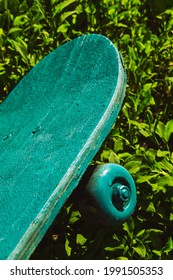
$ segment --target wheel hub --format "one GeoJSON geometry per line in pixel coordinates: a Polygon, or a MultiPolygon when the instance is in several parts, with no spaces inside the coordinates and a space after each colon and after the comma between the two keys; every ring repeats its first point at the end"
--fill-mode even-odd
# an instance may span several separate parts
{"type": "Polygon", "coordinates": [[[130,198],[130,192],[129,188],[125,185],[123,185],[119,183],[115,183],[112,187],[113,190],[112,195],[113,193],[113,198],[119,201],[120,202],[125,202],[129,200],[130,198]]]}

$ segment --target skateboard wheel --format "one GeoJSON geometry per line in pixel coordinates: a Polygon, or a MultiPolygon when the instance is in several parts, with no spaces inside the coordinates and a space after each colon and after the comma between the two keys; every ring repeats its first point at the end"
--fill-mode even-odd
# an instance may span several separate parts
{"type": "Polygon", "coordinates": [[[91,177],[86,188],[87,198],[86,203],[83,207],[86,216],[93,220],[94,216],[94,221],[102,224],[111,225],[122,223],[130,217],[134,211],[136,204],[136,189],[134,181],[132,177],[128,171],[123,167],[119,165],[115,164],[105,164],[97,167],[91,177]]]}

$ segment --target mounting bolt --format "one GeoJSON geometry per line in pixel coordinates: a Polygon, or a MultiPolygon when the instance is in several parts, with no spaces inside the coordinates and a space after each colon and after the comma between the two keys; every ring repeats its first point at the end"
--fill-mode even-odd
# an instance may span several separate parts
{"type": "Polygon", "coordinates": [[[115,198],[120,200],[122,200],[120,201],[125,202],[129,200],[130,196],[130,191],[128,187],[119,183],[117,183],[112,186],[113,190],[113,196],[117,197],[115,198]]]}

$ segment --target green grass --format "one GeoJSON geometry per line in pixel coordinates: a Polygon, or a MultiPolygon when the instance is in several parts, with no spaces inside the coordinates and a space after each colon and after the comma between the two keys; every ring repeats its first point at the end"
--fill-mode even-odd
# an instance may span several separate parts
{"type": "Polygon", "coordinates": [[[74,0],[59,1],[55,0],[37,0],[33,1],[27,0],[0,0],[0,100],[3,100],[19,80],[45,55],[60,45],[80,35],[90,33],[100,33],[112,40],[121,52],[124,59],[128,77],[127,86],[127,95],[119,117],[116,123],[93,162],[95,164],[106,162],[120,163],[130,171],[136,183],[138,196],[136,211],[128,221],[119,227],[105,228],[91,227],[81,216],[77,206],[73,199],[69,200],[35,252],[31,258],[60,259],[173,259],[173,145],[173,41],[173,1],[157,1],[157,5],[152,5],[154,1],[126,0],[104,0],[100,1],[74,0]]]}

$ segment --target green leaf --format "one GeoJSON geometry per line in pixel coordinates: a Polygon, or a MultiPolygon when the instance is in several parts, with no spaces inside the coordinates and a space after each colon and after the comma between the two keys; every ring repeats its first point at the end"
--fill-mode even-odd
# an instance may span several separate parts
{"type": "Polygon", "coordinates": [[[5,69],[1,64],[0,66],[0,75],[2,75],[6,73],[5,69]]]}
{"type": "Polygon", "coordinates": [[[60,33],[66,33],[70,25],[67,21],[66,23],[63,24],[58,27],[57,32],[60,33]]]}
{"type": "Polygon", "coordinates": [[[161,151],[160,148],[157,152],[157,157],[164,157],[169,154],[169,151],[161,151]]]}
{"type": "Polygon", "coordinates": [[[128,260],[128,258],[123,256],[119,256],[119,257],[115,259],[117,260],[128,260]]]}
{"type": "Polygon", "coordinates": [[[120,162],[119,158],[116,153],[115,154],[112,150],[111,153],[110,152],[108,159],[110,164],[111,163],[115,163],[120,164],[120,162]]]}
{"type": "Polygon", "coordinates": [[[117,23],[117,27],[120,27],[127,28],[127,25],[122,23],[117,23]]]}
{"type": "Polygon", "coordinates": [[[123,227],[124,229],[127,233],[131,240],[132,238],[133,240],[133,233],[135,226],[133,218],[131,217],[128,221],[123,224],[123,227]]]}
{"type": "Polygon", "coordinates": [[[101,159],[102,161],[109,160],[109,157],[112,151],[113,150],[108,149],[104,149],[101,155],[101,159]]]}
{"type": "Polygon", "coordinates": [[[72,249],[69,244],[70,244],[68,239],[66,237],[65,245],[65,249],[68,256],[72,255],[71,254],[72,249]]]}
{"type": "Polygon", "coordinates": [[[149,90],[151,90],[153,84],[151,83],[146,83],[143,88],[143,91],[148,93],[149,90]]]}
{"type": "Polygon", "coordinates": [[[170,137],[173,132],[173,120],[170,120],[170,122],[169,120],[165,126],[164,133],[164,135],[163,135],[166,142],[168,142],[170,137]]]}
{"type": "Polygon", "coordinates": [[[152,41],[148,40],[145,45],[145,54],[146,52],[147,56],[150,55],[151,51],[152,53],[153,47],[151,46],[151,42],[152,41]]]}
{"type": "Polygon", "coordinates": [[[173,220],[173,213],[170,213],[170,217],[169,218],[172,223],[173,220]]]}
{"type": "Polygon", "coordinates": [[[130,39],[130,35],[128,34],[124,34],[122,38],[120,39],[123,40],[127,45],[129,43],[130,39]]]}
{"type": "Polygon", "coordinates": [[[164,231],[159,229],[153,228],[149,229],[146,231],[150,233],[162,234],[164,231]]]}
{"type": "Polygon", "coordinates": [[[76,241],[77,244],[84,245],[86,243],[87,239],[81,234],[77,234],[76,241]]]}
{"type": "Polygon", "coordinates": [[[114,142],[114,150],[116,153],[123,150],[123,143],[122,139],[115,139],[114,142]]]}
{"type": "Polygon", "coordinates": [[[135,126],[139,128],[139,132],[145,137],[149,137],[151,136],[151,132],[149,128],[148,124],[144,123],[141,123],[136,121],[130,120],[130,123],[135,126]]]}
{"type": "Polygon", "coordinates": [[[71,215],[70,220],[69,219],[70,224],[74,224],[77,220],[78,221],[81,215],[80,215],[79,211],[73,211],[71,215]]]}
{"type": "Polygon", "coordinates": [[[142,242],[138,240],[138,246],[137,247],[133,247],[132,245],[132,247],[134,250],[140,257],[145,258],[146,254],[146,248],[142,242]]]}
{"type": "Polygon", "coordinates": [[[145,210],[148,212],[155,213],[156,211],[155,207],[153,203],[153,202],[150,201],[148,208],[145,210]]]}
{"type": "Polygon", "coordinates": [[[14,18],[13,25],[16,26],[21,26],[28,21],[28,16],[25,14],[17,16],[14,18]]]}
{"type": "Polygon", "coordinates": [[[28,63],[28,57],[27,46],[25,42],[20,38],[18,38],[19,42],[12,39],[9,39],[10,42],[14,47],[17,52],[19,52],[25,62],[28,63]]]}
{"type": "Polygon", "coordinates": [[[12,28],[8,31],[8,33],[9,35],[14,33],[19,32],[23,29],[18,27],[14,27],[12,28]]]}
{"type": "Polygon", "coordinates": [[[156,128],[156,131],[155,131],[157,135],[159,135],[162,140],[164,138],[164,134],[165,126],[161,121],[159,121],[156,128]]]}
{"type": "Polygon", "coordinates": [[[112,247],[107,247],[103,248],[106,250],[104,251],[115,252],[117,250],[123,250],[124,249],[124,245],[123,244],[119,244],[121,245],[114,247],[116,246],[112,247]]]}
{"type": "Polygon", "coordinates": [[[3,30],[4,29],[0,28],[0,37],[4,36],[5,35],[3,30]]]}
{"type": "Polygon", "coordinates": [[[156,167],[162,171],[163,170],[167,171],[169,173],[173,173],[173,164],[170,163],[167,158],[164,158],[161,162],[157,162],[156,165],[156,167]]]}
{"type": "Polygon", "coordinates": [[[137,234],[136,237],[140,238],[142,236],[146,233],[146,229],[144,229],[140,230],[137,234]]]}
{"type": "Polygon", "coordinates": [[[145,154],[147,158],[149,161],[150,163],[151,161],[151,163],[155,161],[156,153],[157,153],[156,150],[150,148],[150,149],[147,150],[145,154]]]}
{"type": "Polygon", "coordinates": [[[68,11],[70,12],[66,12],[62,14],[60,18],[62,23],[64,21],[67,19],[67,18],[77,12],[75,11],[68,11]]]}
{"type": "Polygon", "coordinates": [[[124,115],[128,120],[129,118],[129,111],[131,108],[131,106],[126,102],[123,107],[122,110],[124,115]]]}
{"type": "Polygon", "coordinates": [[[137,41],[136,44],[139,50],[139,52],[141,52],[145,49],[145,45],[140,41],[137,41]]]}
{"type": "Polygon", "coordinates": [[[152,179],[157,177],[159,175],[155,174],[153,175],[142,175],[138,178],[136,182],[138,183],[142,183],[150,181],[152,179]]]}
{"type": "Polygon", "coordinates": [[[162,253],[161,251],[156,250],[152,250],[153,253],[160,257],[161,257],[162,253]]]}
{"type": "Polygon", "coordinates": [[[134,159],[133,161],[131,161],[125,164],[124,166],[131,174],[135,174],[140,170],[142,162],[138,160],[135,161],[134,159]]]}
{"type": "Polygon", "coordinates": [[[63,10],[64,9],[70,5],[71,4],[77,1],[75,0],[67,0],[65,1],[61,1],[61,3],[56,6],[53,16],[54,17],[58,14],[60,14],[63,10]]]}
{"type": "Polygon", "coordinates": [[[166,193],[166,188],[164,186],[157,183],[150,183],[150,181],[148,181],[148,184],[152,187],[152,191],[156,193],[162,191],[164,193],[166,193]]]}
{"type": "Polygon", "coordinates": [[[42,5],[40,0],[35,0],[36,7],[39,12],[41,15],[42,16],[41,19],[44,19],[45,17],[45,12],[43,6],[44,5],[42,5]]]}
{"type": "Polygon", "coordinates": [[[171,236],[170,236],[165,246],[162,250],[163,252],[167,254],[173,250],[173,241],[171,236]]]}
{"type": "Polygon", "coordinates": [[[172,82],[173,82],[173,77],[167,77],[167,79],[172,82]]]}
{"type": "Polygon", "coordinates": [[[166,174],[166,175],[157,180],[157,183],[160,185],[166,187],[164,186],[169,186],[173,187],[173,176],[171,176],[168,174],[166,174]]]}

